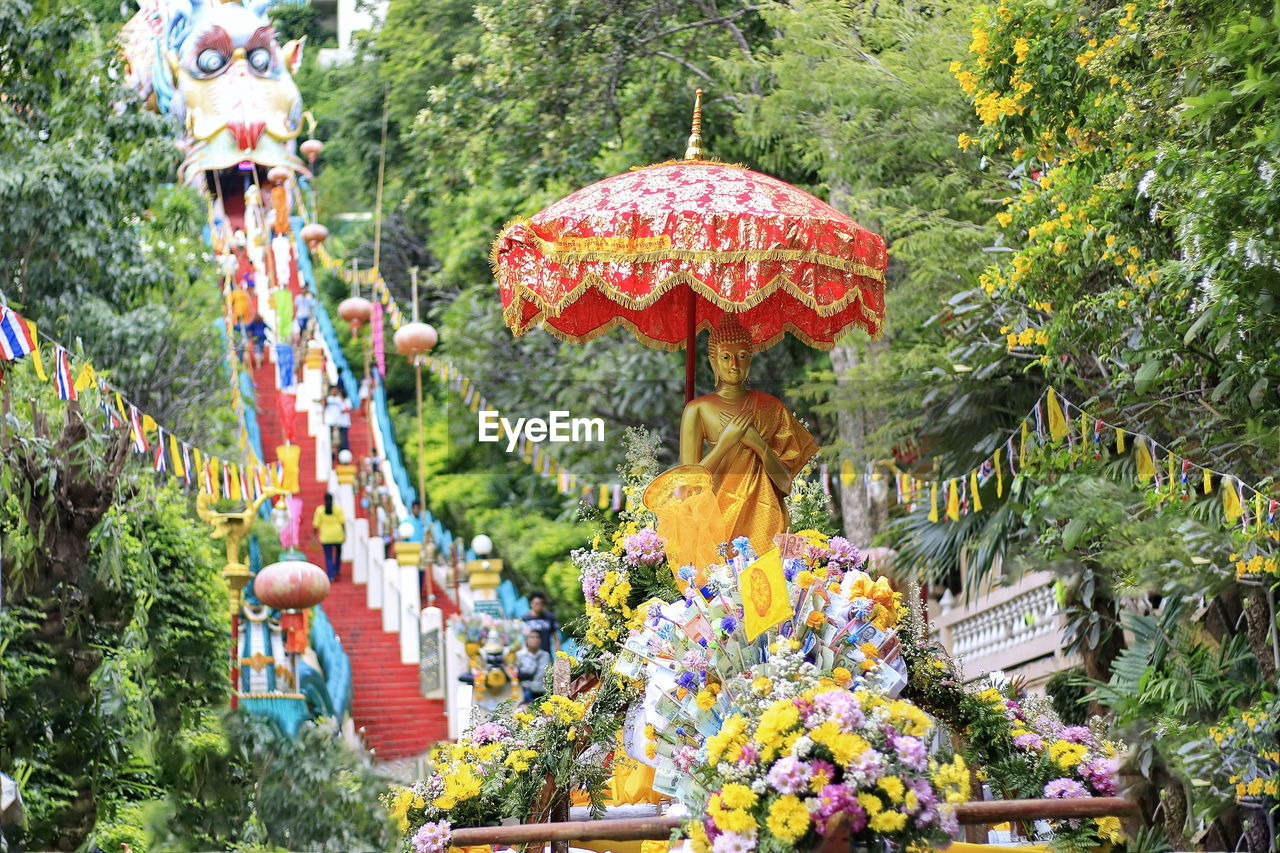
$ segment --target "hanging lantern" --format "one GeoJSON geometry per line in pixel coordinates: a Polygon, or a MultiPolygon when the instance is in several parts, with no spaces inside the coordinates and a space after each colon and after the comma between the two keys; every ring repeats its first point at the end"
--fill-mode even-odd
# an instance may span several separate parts
{"type": "Polygon", "coordinates": [[[429,324],[414,321],[405,324],[394,334],[394,342],[397,352],[401,355],[410,357],[424,355],[430,352],[439,340],[436,330],[429,324]]]}
{"type": "Polygon", "coordinates": [[[323,601],[329,593],[330,583],[327,574],[319,567],[306,561],[293,560],[273,563],[265,567],[253,578],[253,593],[264,605],[281,610],[305,610],[323,601]]]}
{"type": "Polygon", "coordinates": [[[353,331],[368,323],[372,315],[372,305],[369,300],[358,296],[353,296],[342,301],[338,307],[338,313],[341,318],[350,324],[353,331]]]}
{"type": "Polygon", "coordinates": [[[300,144],[300,150],[307,158],[310,165],[314,168],[315,162],[318,157],[324,150],[324,143],[317,139],[311,138],[304,141],[300,144]]]}
{"type": "Polygon", "coordinates": [[[300,233],[302,238],[313,251],[329,237],[329,230],[324,225],[317,223],[310,223],[302,228],[300,233]]]}
{"type": "Polygon", "coordinates": [[[282,184],[286,182],[292,174],[291,170],[284,166],[275,166],[270,169],[267,176],[269,181],[274,184],[282,184]]]}

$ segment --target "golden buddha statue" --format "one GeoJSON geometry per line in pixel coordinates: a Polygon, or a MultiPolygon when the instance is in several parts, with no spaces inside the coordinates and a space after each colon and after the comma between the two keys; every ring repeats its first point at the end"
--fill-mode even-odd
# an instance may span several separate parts
{"type": "Polygon", "coordinates": [[[792,480],[818,449],[811,435],[778,398],[746,387],[754,352],[753,340],[734,315],[727,313],[709,337],[708,356],[718,385],[715,392],[690,400],[683,412],[680,436],[680,466],[660,476],[645,494],[645,504],[659,516],[659,532],[668,542],[669,556],[677,567],[687,562],[701,570],[707,563],[709,538],[724,542],[745,535],[758,555],[774,547],[774,536],[786,532],[789,523],[784,501],[790,491],[792,480]],[[708,490],[714,496],[722,528],[710,531],[706,511],[708,490]]]}

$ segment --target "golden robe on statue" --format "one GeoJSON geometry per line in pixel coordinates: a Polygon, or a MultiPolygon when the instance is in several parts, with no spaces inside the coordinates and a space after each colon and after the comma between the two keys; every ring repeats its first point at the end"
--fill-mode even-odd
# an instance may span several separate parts
{"type": "MultiPolygon", "coordinates": [[[[644,504],[658,516],[658,532],[667,542],[668,559],[674,569],[691,563],[698,571],[718,561],[717,545],[745,535],[758,555],[774,547],[773,537],[787,530],[789,522],[782,494],[767,473],[761,455],[744,443],[737,443],[720,458],[714,469],[687,464],[668,470],[654,480],[644,495],[644,504]]],[[[778,460],[794,477],[819,449],[810,434],[779,399],[758,391],[748,391],[737,414],[746,416],[778,460]]]]}
{"type": "MultiPolygon", "coordinates": [[[[747,536],[756,554],[762,554],[774,547],[774,536],[786,531],[789,523],[784,501],[786,496],[779,492],[766,471],[762,458],[749,447],[739,443],[711,472],[714,490],[727,531],[727,541],[740,536],[747,536]]],[[[748,416],[757,432],[794,478],[819,449],[813,438],[780,400],[768,394],[751,390],[740,413],[748,416]]]]}

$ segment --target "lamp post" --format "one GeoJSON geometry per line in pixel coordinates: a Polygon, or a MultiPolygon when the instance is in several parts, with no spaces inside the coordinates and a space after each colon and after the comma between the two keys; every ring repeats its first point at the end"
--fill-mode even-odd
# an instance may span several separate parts
{"type": "MultiPolygon", "coordinates": [[[[418,267],[411,267],[410,272],[411,277],[413,317],[412,322],[405,324],[395,333],[394,342],[398,353],[411,359],[415,369],[415,381],[417,412],[418,482],[418,495],[421,506],[426,507],[424,426],[423,415],[422,360],[434,347],[438,340],[436,330],[428,324],[420,322],[418,296],[418,267]]],[[[434,569],[428,564],[426,574],[427,590],[426,606],[434,606],[434,569]]],[[[423,524],[423,559],[434,555],[435,543],[423,524]]]]}

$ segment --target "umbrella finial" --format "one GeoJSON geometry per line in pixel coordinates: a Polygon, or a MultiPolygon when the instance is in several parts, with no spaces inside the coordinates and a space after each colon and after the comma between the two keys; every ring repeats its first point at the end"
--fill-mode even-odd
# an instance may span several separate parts
{"type": "Polygon", "coordinates": [[[698,88],[695,93],[695,100],[692,123],[692,129],[688,141],[684,159],[687,161],[703,159],[704,154],[702,146],[701,127],[702,97],[703,91],[698,88]]]}

